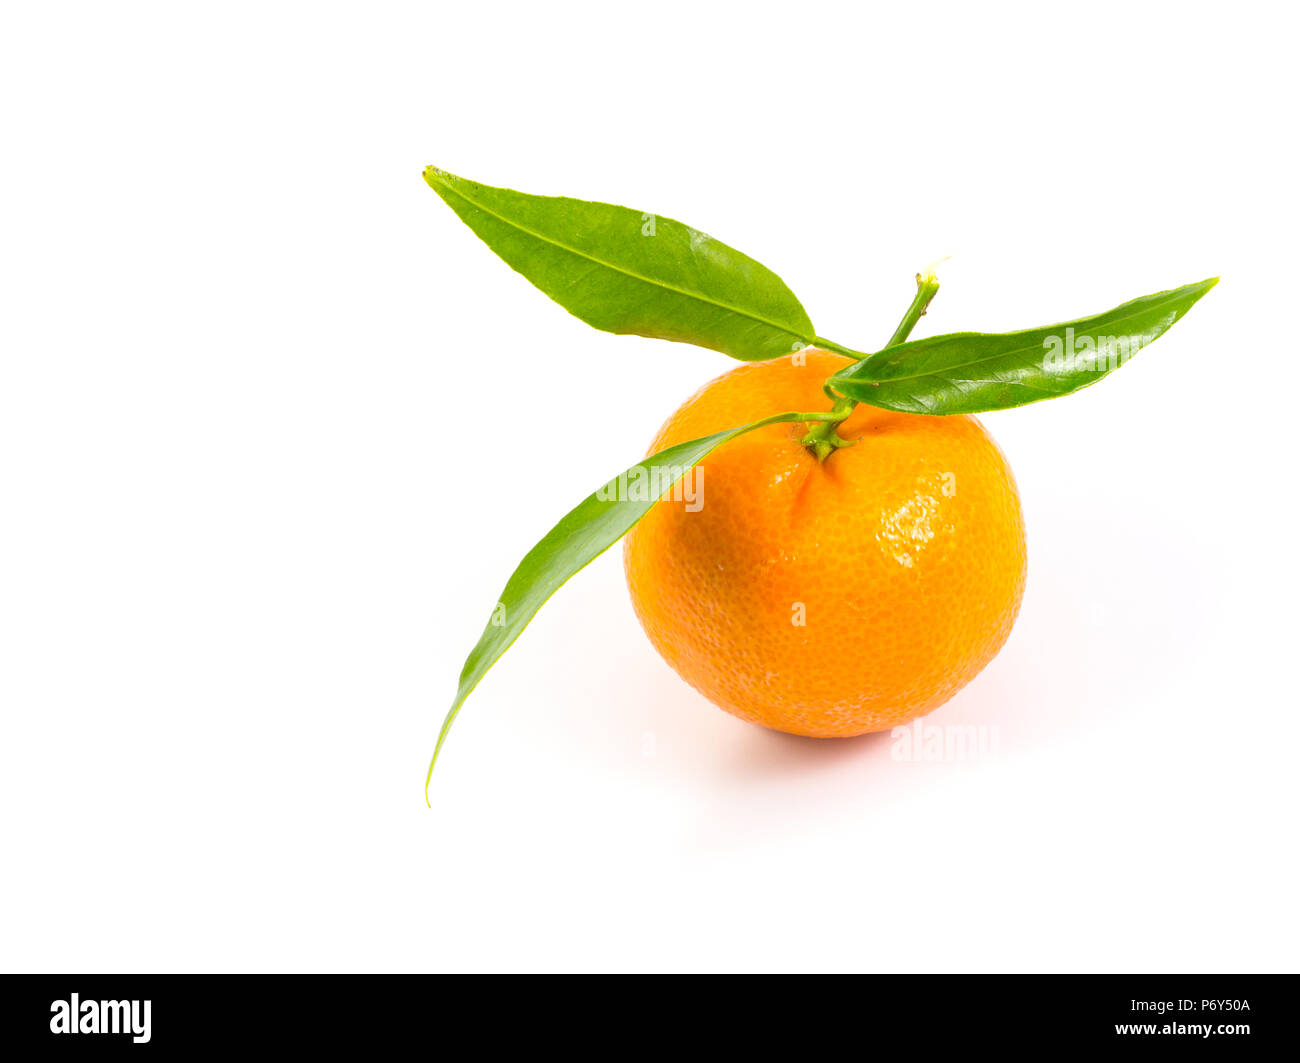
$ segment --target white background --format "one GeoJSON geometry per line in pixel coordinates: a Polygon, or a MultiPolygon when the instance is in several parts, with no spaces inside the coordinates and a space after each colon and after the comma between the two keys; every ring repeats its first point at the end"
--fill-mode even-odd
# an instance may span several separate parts
{"type": "Polygon", "coordinates": [[[1296,589],[1294,26],[1285,5],[708,5],[443,4],[9,5],[1,28],[0,381],[0,965],[33,970],[739,969],[1024,970],[1270,970],[1296,967],[1296,589]],[[462,664],[512,566],[569,506],[635,459],[676,404],[734,362],[707,350],[592,332],[527,285],[475,238],[420,180],[427,163],[498,185],[623,203],[689,221],[770,265],[798,292],[822,334],[868,350],[886,339],[911,296],[913,272],[942,255],[942,292],[916,334],[1042,325],[1219,273],[1224,281],[1155,347],[1087,393],[985,418],[1018,473],[1030,540],[1030,580],[1018,626],[997,661],[931,721],[998,727],[998,753],[977,762],[897,763],[887,735],[823,743],[762,731],[719,712],[672,675],[637,628],[612,550],[560,592],[465,706],[424,806],[423,768],[462,664]]]}

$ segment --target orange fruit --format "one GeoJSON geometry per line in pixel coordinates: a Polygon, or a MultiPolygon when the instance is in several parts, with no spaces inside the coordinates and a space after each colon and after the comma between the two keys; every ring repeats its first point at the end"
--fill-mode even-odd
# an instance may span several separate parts
{"type": "MultiPolygon", "coordinates": [[[[1026,574],[1025,536],[1017,489],[1004,456],[978,421],[968,416],[935,417],[897,413],[859,404],[838,432],[857,444],[833,451],[822,463],[800,441],[812,425],[779,423],[739,437],[706,456],[691,484],[699,500],[665,501],[653,507],[625,538],[625,570],[635,612],[655,648],[688,683],[720,707],[742,719],[794,734],[821,737],[849,736],[896,727],[945,703],[991,660],[1007,639],[1020,605],[1026,574]]],[[[849,360],[811,348],[778,360],[744,365],[707,384],[670,417],[651,445],[650,452],[783,412],[828,409],[822,383],[849,360]]]]}

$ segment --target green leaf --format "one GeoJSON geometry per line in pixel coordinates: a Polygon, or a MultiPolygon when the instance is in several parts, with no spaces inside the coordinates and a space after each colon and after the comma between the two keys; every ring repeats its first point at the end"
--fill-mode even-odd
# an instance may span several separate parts
{"type": "Polygon", "coordinates": [[[674,220],[614,205],[559,197],[543,197],[480,184],[429,166],[423,174],[429,185],[492,250],[548,296],[589,325],[605,331],[692,343],[747,361],[772,359],[813,342],[814,330],[806,312],[784,282],[764,266],[711,237],[674,220]]]}
{"type": "Polygon", "coordinates": [[[718,446],[742,434],[774,423],[824,421],[836,416],[829,412],[817,413],[782,413],[747,425],[666,448],[614,478],[571,510],[525,557],[508,580],[486,628],[466,660],[455,699],[442,725],[426,780],[426,796],[434,765],[447,735],[463,703],[490,668],[512,644],[541,607],[561,585],[619,539],[697,463],[718,446]]]}
{"type": "Polygon", "coordinates": [[[1219,279],[1213,279],[1137,299],[1096,316],[1037,329],[1005,334],[955,333],[895,345],[870,356],[830,377],[828,385],[847,397],[885,409],[929,415],[967,414],[1009,408],[1068,394],[1095,383],[1172,327],[1219,279]]]}

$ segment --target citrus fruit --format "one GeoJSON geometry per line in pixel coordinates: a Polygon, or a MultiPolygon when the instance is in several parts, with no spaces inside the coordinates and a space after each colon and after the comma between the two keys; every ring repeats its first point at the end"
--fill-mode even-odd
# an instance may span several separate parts
{"type": "MultiPolygon", "coordinates": [[[[774,424],[717,447],[698,467],[686,498],[661,501],[633,528],[625,540],[625,569],[634,610],[655,648],[682,678],[718,706],[747,721],[804,736],[839,737],[892,728],[929,712],[951,698],[993,658],[1008,637],[1020,605],[1027,570],[1024,531],[1017,489],[1004,456],[978,421],[968,416],[920,416],[859,405],[839,427],[840,437],[857,441],[819,461],[800,440],[809,430],[806,424],[774,424]]],[[[652,443],[649,453],[785,411],[826,409],[823,382],[850,360],[811,348],[781,359],[744,365],[707,384],[670,417],[652,443]]]]}

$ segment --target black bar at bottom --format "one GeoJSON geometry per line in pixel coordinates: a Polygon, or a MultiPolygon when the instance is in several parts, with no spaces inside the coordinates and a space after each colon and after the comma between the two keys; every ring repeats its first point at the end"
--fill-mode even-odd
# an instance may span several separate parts
{"type": "Polygon", "coordinates": [[[1195,1046],[1224,1053],[1288,1047],[1297,1039],[1296,975],[880,975],[810,979],[732,976],[730,986],[657,984],[646,978],[569,978],[570,985],[543,987],[478,976],[318,975],[5,975],[0,1001],[0,1052],[16,1047],[48,1050],[216,1050],[261,1046],[376,1051],[423,1045],[431,1054],[451,1048],[465,1035],[484,1048],[500,1050],[511,1044],[556,1050],[574,1047],[617,1057],[633,1050],[679,1051],[696,1044],[760,1042],[772,1050],[786,1041],[813,1051],[829,1037],[847,1037],[866,1056],[899,1040],[926,1054],[936,1048],[1061,1047],[1080,1048],[1195,1046]]]}

